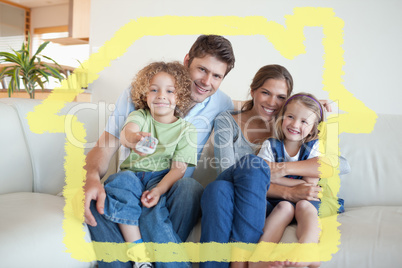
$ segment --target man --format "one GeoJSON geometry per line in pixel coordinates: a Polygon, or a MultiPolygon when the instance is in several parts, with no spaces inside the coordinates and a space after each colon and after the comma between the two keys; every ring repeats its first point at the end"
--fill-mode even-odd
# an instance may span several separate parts
{"type": "MultiPolygon", "coordinates": [[[[224,110],[233,109],[233,104],[230,98],[218,89],[224,78],[234,66],[235,60],[231,43],[222,36],[210,35],[202,35],[197,39],[184,59],[184,64],[188,69],[192,80],[191,93],[192,104],[189,112],[185,119],[193,124],[196,128],[198,133],[197,138],[199,156],[211,132],[215,116],[224,110]]],[[[120,145],[119,137],[122,126],[128,114],[134,110],[130,95],[130,89],[126,89],[118,99],[114,113],[109,120],[106,128],[95,146],[87,155],[86,164],[87,175],[85,189],[85,218],[94,241],[122,243],[124,240],[116,224],[105,219],[102,215],[104,211],[105,192],[100,180],[106,172],[112,157],[120,145]]],[[[194,168],[188,168],[184,178],[175,183],[167,193],[163,202],[167,202],[164,211],[146,210],[140,218],[141,233],[145,242],[156,242],[161,243],[174,242],[179,243],[185,241],[199,217],[200,201],[203,189],[200,184],[191,178],[194,168]]],[[[99,267],[132,267],[132,264],[119,262],[107,263],[99,262],[99,267]]],[[[156,267],[190,267],[188,263],[157,263],[156,267]]]]}

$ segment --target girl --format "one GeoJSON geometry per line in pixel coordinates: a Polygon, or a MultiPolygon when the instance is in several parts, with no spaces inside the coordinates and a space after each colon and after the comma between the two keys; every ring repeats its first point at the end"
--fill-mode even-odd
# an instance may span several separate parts
{"type": "MultiPolygon", "coordinates": [[[[190,104],[190,92],[191,80],[187,71],[184,66],[177,62],[168,63],[160,62],[154,62],[142,69],[137,75],[132,85],[132,98],[136,111],[132,112],[127,119],[121,133],[121,144],[132,149],[130,155],[120,166],[122,171],[109,177],[105,184],[106,198],[104,216],[109,220],[117,223],[126,242],[130,242],[129,249],[127,253],[131,260],[140,260],[146,257],[147,253],[143,244],[139,227],[139,219],[143,209],[151,209],[166,210],[165,201],[159,202],[176,181],[182,178],[188,165],[192,166],[196,165],[196,138],[197,132],[191,124],[178,117],[184,115],[190,104]],[[148,155],[135,149],[137,143],[149,135],[155,137],[159,142],[154,153],[148,155]]],[[[149,262],[145,263],[136,262],[133,266],[139,268],[153,267],[149,262]]]]}
{"type": "MultiPolygon", "coordinates": [[[[268,162],[291,162],[309,159],[319,156],[318,145],[318,124],[324,120],[324,110],[321,104],[313,95],[306,93],[299,93],[289,98],[282,107],[274,128],[274,136],[277,138],[271,138],[264,142],[263,146],[258,155],[268,162]]],[[[321,201],[313,201],[301,200],[294,203],[286,200],[268,198],[267,218],[264,229],[264,233],[259,241],[278,243],[280,240],[287,225],[290,224],[294,217],[298,223],[296,233],[299,243],[318,243],[320,234],[320,230],[318,216],[318,211],[321,201]]],[[[305,183],[313,185],[318,185],[319,178],[288,176],[279,178],[271,178],[271,182],[287,186],[293,186],[305,183]]],[[[249,263],[249,267],[266,267],[299,266],[320,267],[320,262],[303,263],[278,262],[265,264],[263,263],[253,264],[249,263]]]]}

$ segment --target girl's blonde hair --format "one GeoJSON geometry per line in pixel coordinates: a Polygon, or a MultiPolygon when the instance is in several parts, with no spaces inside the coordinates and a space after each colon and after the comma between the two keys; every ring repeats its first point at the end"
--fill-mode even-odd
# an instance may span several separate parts
{"type": "Polygon", "coordinates": [[[183,117],[190,106],[191,102],[191,87],[192,81],[187,69],[179,62],[175,61],[176,62],[154,62],[148,65],[139,71],[132,82],[132,88],[131,92],[132,100],[136,109],[144,109],[149,110],[148,103],[147,105],[146,97],[149,91],[150,82],[157,73],[164,72],[174,77],[176,102],[175,112],[175,116],[183,117]]]}
{"type": "Polygon", "coordinates": [[[313,112],[316,116],[316,120],[314,121],[314,125],[311,132],[306,137],[302,142],[304,143],[318,138],[318,132],[319,134],[318,126],[320,122],[324,121],[325,116],[324,111],[322,104],[318,101],[316,97],[311,94],[302,92],[289,97],[281,109],[277,117],[274,127],[274,137],[280,140],[285,140],[285,136],[283,132],[282,127],[284,116],[288,105],[293,102],[298,102],[302,104],[313,112]]]}

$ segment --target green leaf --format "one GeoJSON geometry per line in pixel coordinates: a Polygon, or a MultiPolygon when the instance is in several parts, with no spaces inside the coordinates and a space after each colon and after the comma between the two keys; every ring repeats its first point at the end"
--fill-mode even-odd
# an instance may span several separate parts
{"type": "Polygon", "coordinates": [[[39,69],[38,70],[38,71],[41,75],[43,77],[48,81],[46,82],[49,82],[49,78],[47,77],[51,76],[49,72],[48,74],[46,71],[39,69]]]}
{"type": "Polygon", "coordinates": [[[15,81],[12,77],[11,75],[11,77],[8,88],[9,88],[10,92],[14,92],[16,88],[15,81]]]}
{"type": "Polygon", "coordinates": [[[29,93],[29,87],[27,81],[24,79],[23,78],[23,83],[26,91],[29,93]]]}
{"type": "Polygon", "coordinates": [[[50,66],[44,63],[43,62],[43,66],[45,66],[52,74],[52,76],[56,78],[60,81],[64,78],[63,77],[57,69],[50,66]]]}
{"type": "Polygon", "coordinates": [[[4,67],[2,71],[1,69],[0,76],[0,80],[3,79],[4,76],[6,76],[9,69],[9,67],[5,67],[5,69],[4,67]]]}
{"type": "Polygon", "coordinates": [[[45,42],[39,46],[39,47],[36,52],[33,56],[34,59],[47,45],[51,42],[47,41],[45,42]]]}
{"type": "Polygon", "coordinates": [[[63,70],[61,69],[63,69],[56,61],[51,58],[44,55],[41,56],[51,61],[56,65],[60,68],[59,69],[63,70]]]}
{"type": "Polygon", "coordinates": [[[41,88],[43,92],[44,88],[44,85],[42,81],[43,80],[38,79],[37,82],[41,88]]]}
{"type": "Polygon", "coordinates": [[[14,72],[14,76],[13,79],[15,79],[15,84],[17,89],[18,88],[19,90],[20,86],[20,68],[15,68],[14,72]]]}
{"type": "Polygon", "coordinates": [[[19,58],[17,56],[7,52],[0,52],[0,57],[3,57],[6,58],[2,60],[2,62],[17,63],[19,63],[19,58]]]}
{"type": "Polygon", "coordinates": [[[12,86],[12,82],[10,81],[7,89],[9,97],[11,97],[11,93],[15,92],[14,91],[12,86]]]}

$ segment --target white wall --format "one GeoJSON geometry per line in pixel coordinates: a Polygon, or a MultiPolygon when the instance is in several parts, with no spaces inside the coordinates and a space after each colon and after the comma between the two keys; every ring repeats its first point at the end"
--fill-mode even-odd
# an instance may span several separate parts
{"type": "MultiPolygon", "coordinates": [[[[263,16],[269,20],[284,24],[286,15],[292,15],[294,7],[332,7],[336,15],[344,21],[344,56],[345,64],[343,68],[345,74],[343,78],[345,87],[368,107],[379,113],[402,114],[402,109],[399,104],[402,97],[402,87],[398,80],[402,70],[402,37],[400,33],[402,28],[402,17],[399,13],[402,9],[402,1],[396,0],[375,1],[371,0],[309,0],[247,0],[209,0],[199,1],[177,0],[172,1],[154,0],[143,1],[121,0],[115,1],[97,0],[91,2],[91,30],[90,45],[93,52],[97,51],[120,28],[131,20],[139,17],[173,15],[180,16],[263,16]]],[[[248,98],[249,85],[254,74],[263,65],[274,63],[283,65],[289,69],[295,79],[295,92],[308,91],[320,98],[327,98],[327,92],[322,90],[323,57],[322,36],[322,28],[305,28],[306,54],[300,55],[293,60],[284,59],[263,36],[228,36],[234,48],[236,59],[236,67],[225,79],[221,86],[222,90],[234,98],[243,100],[248,98]]],[[[99,78],[90,87],[93,91],[93,102],[103,101],[114,103],[121,91],[128,86],[135,73],[149,62],[157,60],[182,60],[197,36],[174,36],[154,37],[148,36],[137,41],[129,48],[124,56],[112,61],[111,66],[104,69],[99,78]]]]}

